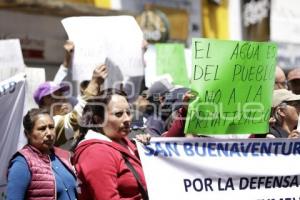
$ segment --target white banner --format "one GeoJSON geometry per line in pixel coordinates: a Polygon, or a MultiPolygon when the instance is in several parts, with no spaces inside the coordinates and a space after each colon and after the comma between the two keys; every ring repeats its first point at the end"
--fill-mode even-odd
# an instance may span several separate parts
{"type": "Polygon", "coordinates": [[[290,0],[286,1],[278,0],[272,0],[271,3],[271,9],[270,36],[272,41],[291,43],[300,43],[300,34],[299,36],[300,28],[300,11],[299,13],[300,1],[298,0],[290,0]]]}
{"type": "Polygon", "coordinates": [[[200,199],[209,200],[240,200],[295,199],[300,199],[300,192],[299,188],[300,182],[300,140],[282,139],[243,139],[236,140],[197,138],[152,138],[150,145],[142,146],[139,142],[138,149],[146,179],[149,196],[151,200],[163,200],[167,199],[178,200],[196,200],[200,199]]]}
{"type": "Polygon", "coordinates": [[[1,196],[4,195],[3,191],[6,185],[7,169],[9,161],[12,155],[16,152],[17,148],[19,135],[21,130],[22,121],[25,96],[25,75],[22,73],[4,81],[0,82],[0,128],[1,132],[0,137],[0,173],[0,188],[1,196]]]}
{"type": "MultiPolygon", "coordinates": [[[[84,80],[90,80],[92,76],[92,73],[96,65],[107,63],[108,59],[110,67],[114,66],[117,69],[109,69],[109,76],[111,75],[115,76],[118,71],[125,77],[144,75],[144,69],[142,57],[142,48],[143,36],[142,32],[134,18],[131,16],[107,16],[103,17],[73,17],[65,18],[62,22],[70,40],[74,42],[75,48],[73,63],[73,79],[81,81],[84,80]]],[[[119,75],[117,81],[122,81],[121,77],[119,75]]]]}

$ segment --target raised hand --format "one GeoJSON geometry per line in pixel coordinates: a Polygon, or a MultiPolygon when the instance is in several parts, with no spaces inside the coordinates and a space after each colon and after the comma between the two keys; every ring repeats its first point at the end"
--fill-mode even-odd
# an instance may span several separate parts
{"type": "Polygon", "coordinates": [[[149,144],[151,137],[151,135],[149,134],[138,134],[135,136],[137,140],[138,141],[146,145],[149,144]]]}
{"type": "Polygon", "coordinates": [[[299,138],[300,137],[300,133],[296,130],[294,130],[289,134],[288,138],[293,138],[291,139],[295,138],[299,138]]]}
{"type": "Polygon", "coordinates": [[[99,65],[94,69],[92,79],[93,80],[97,81],[97,83],[102,84],[108,75],[108,71],[106,65],[104,64],[100,65],[99,65]]]}
{"type": "Polygon", "coordinates": [[[73,42],[69,40],[67,40],[64,45],[65,53],[64,61],[63,63],[64,67],[69,68],[71,65],[72,58],[74,50],[74,46],[75,47],[73,42]]]}
{"type": "Polygon", "coordinates": [[[186,92],[183,96],[183,101],[182,99],[183,103],[183,109],[187,110],[188,109],[188,105],[189,101],[194,100],[195,98],[195,94],[190,91],[186,92]]]}

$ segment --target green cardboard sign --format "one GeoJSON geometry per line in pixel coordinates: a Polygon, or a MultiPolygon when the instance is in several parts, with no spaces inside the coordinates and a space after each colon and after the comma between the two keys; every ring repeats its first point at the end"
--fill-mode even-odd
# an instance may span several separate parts
{"type": "Polygon", "coordinates": [[[157,44],[155,45],[156,49],[156,56],[157,54],[156,61],[156,74],[159,75],[170,74],[173,80],[173,84],[181,85],[187,87],[189,86],[189,81],[187,73],[186,65],[185,60],[184,48],[183,44],[157,44]]]}
{"type": "Polygon", "coordinates": [[[232,134],[267,133],[269,125],[268,122],[270,117],[272,96],[274,84],[277,49],[275,43],[265,42],[233,41],[229,41],[193,38],[192,57],[193,70],[191,82],[191,89],[197,93],[196,99],[190,103],[188,110],[187,119],[185,126],[185,133],[189,133],[202,135],[221,134],[232,134]]]}

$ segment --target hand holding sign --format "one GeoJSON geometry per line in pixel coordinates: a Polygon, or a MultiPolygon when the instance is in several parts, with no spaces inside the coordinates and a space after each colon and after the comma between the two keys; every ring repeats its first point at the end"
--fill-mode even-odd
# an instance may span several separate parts
{"type": "Polygon", "coordinates": [[[67,40],[64,45],[65,53],[65,55],[63,63],[64,67],[69,68],[71,65],[72,58],[74,50],[74,43],[72,41],[68,40],[67,40]]]}
{"type": "Polygon", "coordinates": [[[100,84],[102,84],[108,75],[108,73],[106,65],[102,64],[100,65],[99,65],[94,69],[92,79],[93,80],[97,81],[100,84]]]}

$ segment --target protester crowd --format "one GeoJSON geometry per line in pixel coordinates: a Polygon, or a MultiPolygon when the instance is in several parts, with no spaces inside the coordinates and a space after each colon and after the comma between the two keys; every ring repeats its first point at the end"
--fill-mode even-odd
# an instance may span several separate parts
{"type": "MultiPolygon", "coordinates": [[[[184,133],[185,119],[188,109],[188,103],[193,100],[194,96],[187,88],[173,85],[166,79],[162,79],[153,83],[151,87],[143,89],[138,97],[129,101],[123,88],[116,88],[102,89],[103,84],[108,75],[107,66],[103,65],[96,66],[91,78],[81,83],[81,94],[77,97],[66,97],[71,87],[63,81],[70,69],[70,62],[72,58],[74,46],[71,42],[67,42],[65,46],[66,52],[65,59],[53,81],[48,81],[40,85],[32,95],[39,108],[30,109],[23,119],[23,124],[28,143],[12,157],[8,170],[8,184],[7,195],[8,199],[136,199],[148,199],[146,182],[135,144],[138,141],[146,144],[153,137],[201,137],[201,133],[197,135],[184,133]]],[[[297,129],[300,108],[300,67],[287,73],[287,78],[281,68],[277,66],[276,71],[269,132],[264,134],[249,133],[251,138],[300,138],[297,129]]]]}

